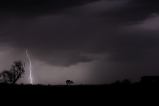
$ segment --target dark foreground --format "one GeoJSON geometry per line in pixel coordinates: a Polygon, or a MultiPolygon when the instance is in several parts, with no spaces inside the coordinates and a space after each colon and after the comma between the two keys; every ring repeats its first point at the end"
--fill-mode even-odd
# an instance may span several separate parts
{"type": "MultiPolygon", "coordinates": [[[[1,93],[0,94],[0,99],[1,101],[5,100],[9,101],[11,100],[16,102],[12,102],[14,103],[18,103],[16,101],[20,101],[24,103],[21,104],[36,102],[41,104],[42,102],[44,106],[48,106],[45,104],[51,104],[49,103],[55,104],[59,104],[57,105],[63,104],[77,106],[72,103],[73,102],[77,102],[75,103],[79,104],[87,102],[92,104],[97,103],[99,104],[96,106],[99,106],[104,103],[105,105],[109,103],[114,104],[121,102],[121,103],[125,103],[130,102],[130,103],[139,102],[144,98],[143,102],[148,101],[153,98],[153,100],[158,99],[159,83],[150,83],[148,84],[136,83],[134,84],[120,84],[100,85],[77,85],[65,86],[67,85],[61,86],[57,86],[29,85],[12,85],[0,84],[0,89],[1,93]]],[[[7,103],[11,103],[9,102],[4,102],[7,103]]]]}
{"type": "Polygon", "coordinates": [[[82,96],[99,95],[124,94],[133,94],[140,93],[138,94],[145,93],[157,93],[158,90],[159,92],[159,83],[153,83],[145,84],[139,83],[135,83],[133,84],[119,84],[101,85],[65,85],[59,85],[55,86],[47,85],[16,85],[0,84],[0,86],[1,96],[4,92],[4,94],[21,95],[30,95],[34,96],[43,95],[53,95],[60,96],[58,95],[69,96],[75,96],[80,95],[78,96],[84,95],[82,96]]]}

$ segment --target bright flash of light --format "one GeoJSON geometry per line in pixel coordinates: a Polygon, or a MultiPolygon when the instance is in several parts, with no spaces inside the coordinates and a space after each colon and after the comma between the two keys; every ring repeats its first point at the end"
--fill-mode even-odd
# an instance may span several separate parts
{"type": "Polygon", "coordinates": [[[29,78],[30,84],[34,84],[33,83],[32,70],[32,64],[30,56],[28,52],[28,50],[26,50],[26,55],[28,59],[29,63],[29,78]]]}

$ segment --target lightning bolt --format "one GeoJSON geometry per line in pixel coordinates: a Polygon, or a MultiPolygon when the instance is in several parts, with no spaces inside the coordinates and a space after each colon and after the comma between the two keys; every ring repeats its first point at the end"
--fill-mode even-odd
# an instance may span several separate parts
{"type": "Polygon", "coordinates": [[[32,70],[32,64],[30,56],[28,50],[26,50],[26,55],[28,59],[29,63],[29,78],[30,84],[34,84],[33,83],[32,70]]]}

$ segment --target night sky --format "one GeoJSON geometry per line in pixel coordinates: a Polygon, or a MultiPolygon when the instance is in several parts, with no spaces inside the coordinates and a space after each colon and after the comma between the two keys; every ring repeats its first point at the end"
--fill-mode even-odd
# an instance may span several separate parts
{"type": "MultiPolygon", "coordinates": [[[[141,76],[148,75],[159,75],[159,0],[1,0],[0,3],[0,70],[8,69],[12,62],[20,59],[25,61],[25,50],[28,49],[31,56],[33,68],[34,83],[47,84],[64,84],[66,79],[72,80],[77,84],[100,84],[109,83],[127,78],[133,81],[139,80],[141,76]]],[[[19,81],[23,83],[27,83],[27,75],[19,81]]]]}

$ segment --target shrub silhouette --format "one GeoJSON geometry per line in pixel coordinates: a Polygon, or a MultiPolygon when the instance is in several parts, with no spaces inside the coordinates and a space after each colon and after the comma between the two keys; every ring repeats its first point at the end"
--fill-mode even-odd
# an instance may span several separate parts
{"type": "Polygon", "coordinates": [[[1,73],[0,74],[0,83],[13,84],[15,84],[16,83],[18,79],[20,79],[23,73],[25,72],[23,63],[20,61],[15,61],[11,67],[10,70],[5,70],[1,73]]]}
{"type": "Polygon", "coordinates": [[[70,80],[66,80],[66,85],[72,85],[74,82],[70,80]]]}

